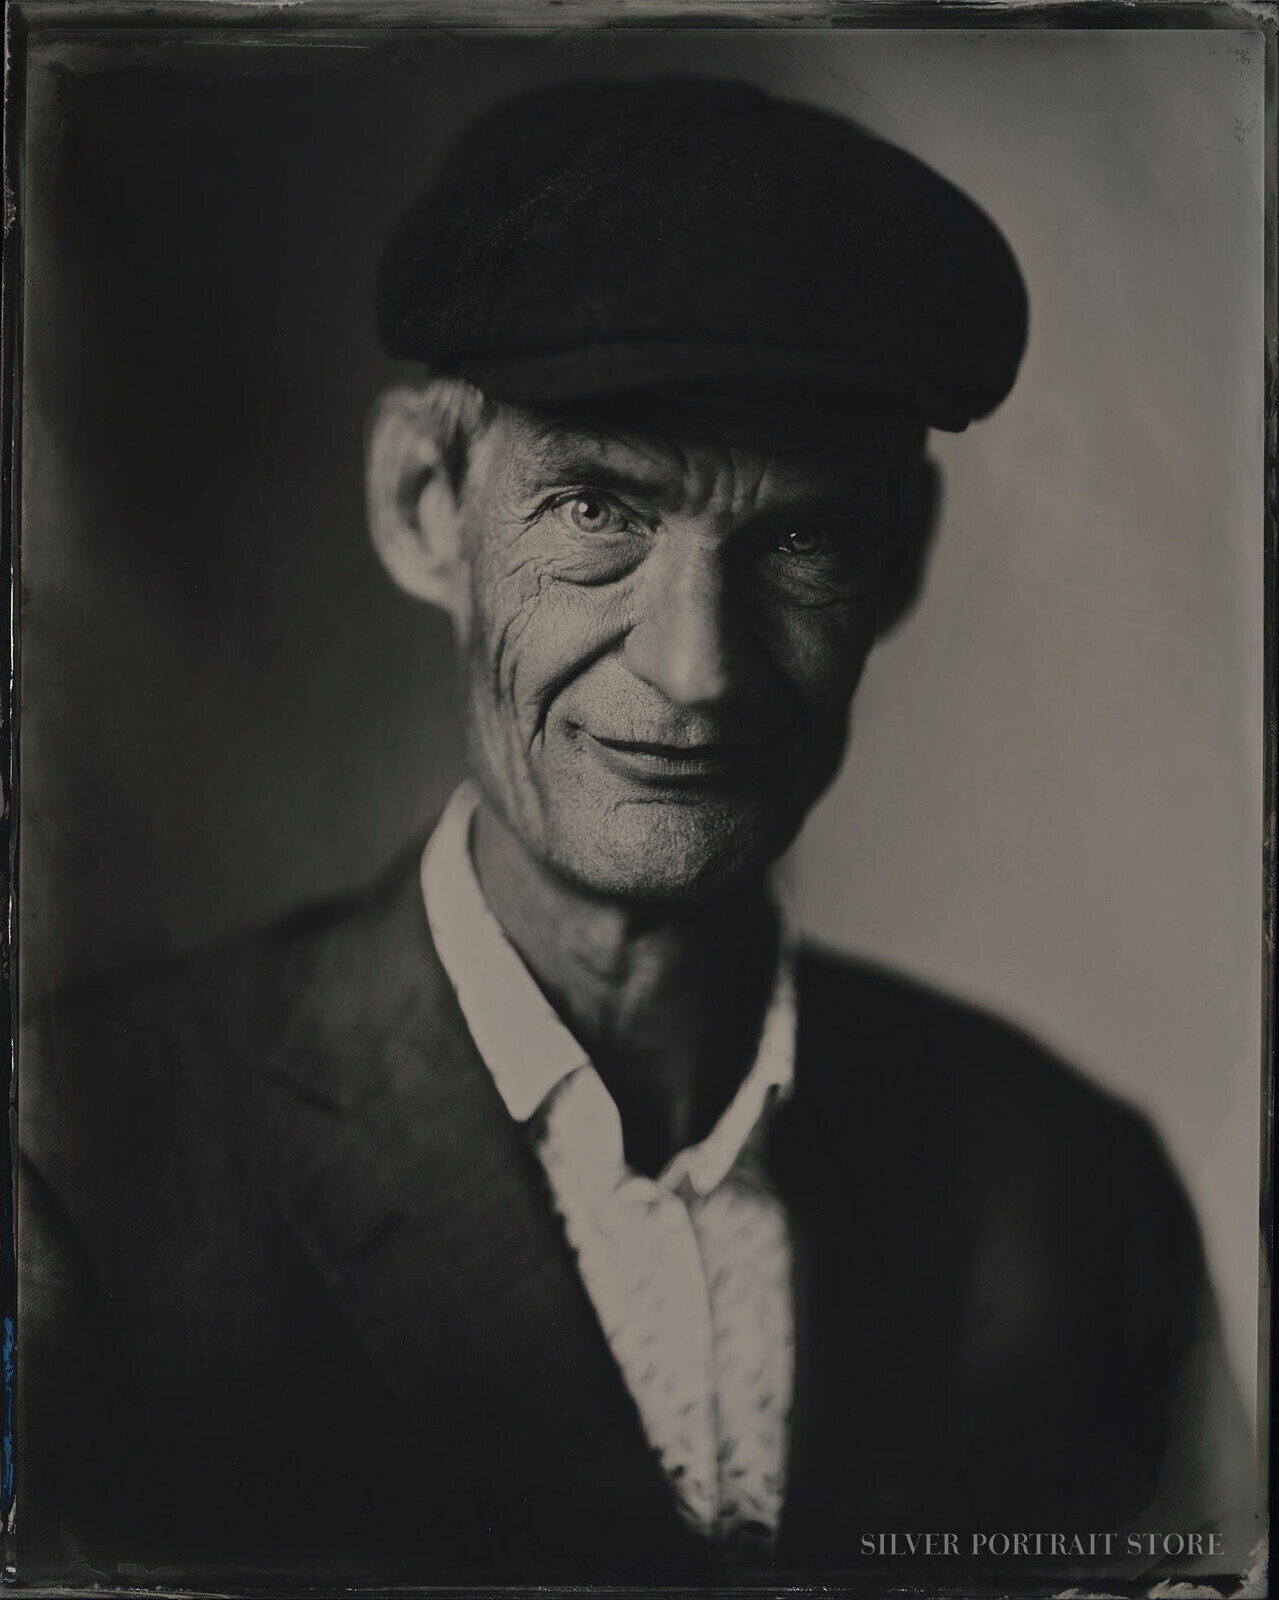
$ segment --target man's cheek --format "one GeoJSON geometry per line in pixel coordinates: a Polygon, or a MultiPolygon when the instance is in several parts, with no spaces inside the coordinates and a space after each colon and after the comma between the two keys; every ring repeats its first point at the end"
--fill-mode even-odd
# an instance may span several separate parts
{"type": "Polygon", "coordinates": [[[774,657],[797,698],[814,713],[845,707],[859,682],[873,637],[869,628],[860,626],[857,616],[833,608],[829,611],[801,615],[773,638],[774,657]]]}
{"type": "Polygon", "coordinates": [[[572,677],[572,654],[564,650],[563,629],[553,607],[537,590],[518,598],[511,609],[485,619],[482,635],[476,642],[469,673],[473,714],[483,724],[485,741],[491,748],[499,743],[505,748],[504,762],[523,766],[536,759],[538,746],[544,735],[550,707],[559,686],[572,677]]]}
{"type": "Polygon", "coordinates": [[[525,693],[562,689],[592,668],[593,664],[625,635],[625,597],[606,587],[590,587],[563,581],[543,568],[534,574],[531,592],[519,595],[507,626],[504,654],[514,662],[525,693]]]}
{"type": "Polygon", "coordinates": [[[515,676],[529,647],[530,629],[535,631],[544,602],[546,577],[532,561],[487,582],[483,585],[473,664],[479,666],[493,689],[500,695],[509,695],[513,690],[515,676]]]}

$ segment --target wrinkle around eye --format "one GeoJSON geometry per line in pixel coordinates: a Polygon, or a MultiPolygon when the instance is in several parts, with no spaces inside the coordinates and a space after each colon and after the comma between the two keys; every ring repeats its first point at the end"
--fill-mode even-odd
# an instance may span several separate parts
{"type": "Polygon", "coordinates": [[[581,490],[561,495],[541,507],[529,520],[530,530],[540,527],[550,543],[545,560],[552,576],[557,580],[584,585],[602,584],[622,579],[639,565],[651,547],[652,529],[642,518],[617,503],[611,496],[581,490]],[[577,526],[568,517],[568,508],[580,500],[596,500],[616,510],[617,525],[594,531],[577,526]]]}
{"type": "Polygon", "coordinates": [[[757,570],[760,583],[775,600],[809,611],[851,606],[874,585],[873,574],[865,568],[829,552],[811,555],[786,551],[777,545],[764,551],[758,563],[757,570]]]}
{"type": "Polygon", "coordinates": [[[645,551],[616,547],[610,550],[583,550],[565,553],[553,561],[548,575],[555,581],[582,587],[600,586],[621,581],[630,576],[642,562],[645,551]]]}

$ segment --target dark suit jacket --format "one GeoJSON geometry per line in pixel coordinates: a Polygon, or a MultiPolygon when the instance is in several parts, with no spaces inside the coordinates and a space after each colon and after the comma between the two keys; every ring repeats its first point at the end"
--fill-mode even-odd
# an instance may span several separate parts
{"type": "MultiPolygon", "coordinates": [[[[285,1571],[397,1581],[703,1581],[714,1562],[684,1531],[546,1200],[540,1172],[477,1054],[428,937],[414,855],[371,891],[122,984],[99,984],[41,1017],[20,1060],[20,1126],[27,1158],[22,1202],[20,1380],[24,1572],[206,1583],[285,1571]]],[[[1199,1242],[1185,1201],[1145,1123],[1001,1022],[868,966],[809,953],[801,962],[797,1089],[774,1124],[768,1158],[794,1218],[797,1366],[790,1481],[777,1563],[779,1576],[872,1575],[861,1536],[899,1530],[1113,1529],[1137,1515],[1168,1468],[1169,1399],[1199,1334],[1204,1284],[1199,1242]]]]}

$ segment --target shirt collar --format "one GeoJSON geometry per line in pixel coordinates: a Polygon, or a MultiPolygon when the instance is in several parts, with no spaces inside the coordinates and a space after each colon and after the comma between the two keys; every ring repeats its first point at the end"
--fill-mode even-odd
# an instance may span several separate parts
{"type": "MultiPolygon", "coordinates": [[[[474,1041],[513,1120],[525,1123],[560,1082],[583,1067],[593,1072],[588,1056],[542,993],[486,901],[471,861],[469,832],[480,794],[468,779],[454,792],[429,840],[420,865],[423,897],[433,941],[474,1041]]],[[[794,1068],[796,1017],[793,947],[784,921],[777,968],[754,1065],[706,1139],[676,1154],[659,1180],[673,1190],[686,1180],[698,1194],[710,1193],[728,1173],[769,1104],[790,1092],[794,1068]]]]}

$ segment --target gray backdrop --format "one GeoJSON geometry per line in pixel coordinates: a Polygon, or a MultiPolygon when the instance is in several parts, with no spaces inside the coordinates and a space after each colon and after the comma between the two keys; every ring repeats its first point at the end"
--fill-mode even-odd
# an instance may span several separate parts
{"type": "Polygon", "coordinates": [[[934,442],[945,476],[944,516],[925,600],[907,626],[875,655],[857,705],[851,761],[784,870],[806,926],[835,945],[874,954],[1005,1011],[1154,1116],[1199,1208],[1240,1386],[1250,1401],[1256,1376],[1261,957],[1263,56],[1260,35],[1220,32],[568,31],[556,34],[429,31],[378,49],[228,43],[63,47],[34,56],[29,108],[24,446],[21,852],[22,981],[29,1000],[70,979],[179,947],[368,874],[439,806],[461,770],[449,644],[444,623],[391,588],[366,545],[360,495],[361,430],[370,399],[391,374],[371,335],[371,285],[380,239],[461,121],[527,82],[672,69],[737,75],[853,114],[940,168],[992,211],[1019,252],[1032,297],[1030,344],[1020,384],[994,420],[934,442]]]}

